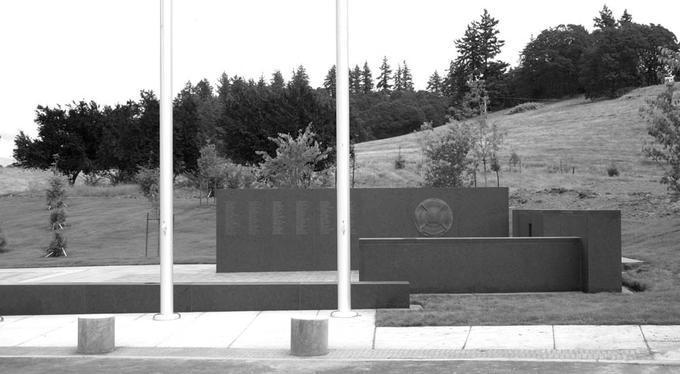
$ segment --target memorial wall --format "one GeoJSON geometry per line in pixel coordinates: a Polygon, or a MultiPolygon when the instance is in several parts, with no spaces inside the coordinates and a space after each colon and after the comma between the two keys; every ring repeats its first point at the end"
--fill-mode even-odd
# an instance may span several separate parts
{"type": "MultiPolygon", "coordinates": [[[[336,248],[336,191],[332,189],[263,189],[235,190],[217,190],[217,272],[332,270],[337,269],[336,248]]],[[[351,221],[352,269],[359,269],[359,256],[358,238],[449,237],[507,237],[509,233],[508,189],[504,188],[447,189],[431,188],[404,188],[382,189],[352,189],[351,194],[351,221]]]]}

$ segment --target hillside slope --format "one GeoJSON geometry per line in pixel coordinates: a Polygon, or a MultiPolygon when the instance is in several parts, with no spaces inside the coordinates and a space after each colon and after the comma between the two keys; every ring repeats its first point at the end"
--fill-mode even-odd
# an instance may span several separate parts
{"type": "MultiPolygon", "coordinates": [[[[646,132],[646,124],[639,114],[639,109],[647,99],[656,96],[663,88],[659,86],[638,89],[618,99],[592,102],[580,97],[549,104],[535,111],[509,115],[507,110],[490,114],[489,119],[507,133],[501,154],[504,172],[501,177],[501,184],[515,188],[539,189],[557,187],[569,187],[575,184],[573,178],[578,176],[577,185],[592,183],[602,179],[612,182],[636,181],[648,184],[650,189],[659,190],[657,181],[662,171],[642,155],[643,144],[651,139],[646,132]],[[508,157],[513,150],[518,153],[524,166],[522,176],[508,172],[508,157]],[[606,177],[606,168],[613,162],[621,172],[621,178],[613,179],[606,177]],[[561,165],[570,171],[574,168],[574,177],[569,177],[556,171],[561,165]]],[[[418,133],[356,144],[357,164],[357,186],[382,186],[389,187],[418,185],[421,181],[422,155],[418,141],[418,133]],[[407,164],[404,169],[396,170],[393,164],[400,152],[407,164]]],[[[446,126],[434,130],[443,132],[446,126]]],[[[495,176],[488,175],[492,179],[495,185],[495,176]]]]}

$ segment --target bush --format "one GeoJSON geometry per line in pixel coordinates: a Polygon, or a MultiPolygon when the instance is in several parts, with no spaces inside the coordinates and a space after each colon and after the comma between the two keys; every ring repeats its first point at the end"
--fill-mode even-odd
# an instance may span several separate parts
{"type": "Polygon", "coordinates": [[[157,204],[159,196],[159,188],[160,172],[158,168],[153,169],[140,166],[136,175],[135,180],[139,186],[142,193],[154,206],[157,204]]]}
{"type": "Polygon", "coordinates": [[[46,250],[46,254],[45,257],[58,257],[67,256],[66,249],[67,244],[66,243],[66,239],[62,233],[58,231],[55,231],[54,238],[46,250]]]}
{"type": "Polygon", "coordinates": [[[471,167],[471,162],[469,154],[473,146],[473,138],[469,126],[462,124],[457,124],[444,133],[439,137],[431,137],[426,140],[425,145],[424,153],[426,160],[425,184],[434,187],[456,187],[467,186],[471,184],[470,177],[474,171],[471,167]]]}
{"type": "Polygon", "coordinates": [[[619,171],[616,165],[615,164],[611,164],[611,165],[607,167],[607,173],[609,177],[612,177],[619,176],[619,171]]]}
{"type": "Polygon", "coordinates": [[[245,189],[254,187],[257,183],[258,172],[257,168],[236,164],[228,160],[227,159],[222,170],[223,173],[221,177],[224,181],[225,187],[233,189],[245,189]]]}
{"type": "Polygon", "coordinates": [[[395,167],[395,169],[399,170],[400,169],[404,169],[405,167],[405,160],[402,155],[401,152],[401,147],[399,147],[399,152],[397,158],[394,163],[395,167]]]}
{"type": "Polygon", "coordinates": [[[520,104],[510,109],[507,113],[509,115],[521,113],[536,110],[541,108],[545,106],[544,105],[540,103],[532,102],[528,102],[526,103],[520,104]]]}
{"type": "Polygon", "coordinates": [[[308,188],[313,185],[315,170],[328,157],[328,151],[322,151],[320,145],[315,139],[315,133],[311,131],[311,126],[307,126],[304,132],[300,131],[295,139],[290,134],[281,134],[276,138],[269,139],[277,145],[275,158],[263,151],[256,152],[265,159],[260,165],[260,173],[266,184],[276,188],[308,188]]]}
{"type": "Polygon", "coordinates": [[[511,171],[513,170],[519,165],[521,171],[521,159],[519,155],[514,151],[513,150],[509,158],[509,163],[511,171]]]}
{"type": "MultiPolygon", "coordinates": [[[[654,161],[663,168],[664,174],[660,183],[667,184],[669,191],[680,192],[680,117],[678,113],[680,106],[680,90],[673,84],[666,84],[666,89],[654,99],[648,101],[640,110],[640,114],[648,123],[647,131],[654,139],[644,146],[643,151],[647,157],[654,161]]],[[[677,66],[680,67],[680,55],[677,59],[677,66]]]]}
{"type": "Polygon", "coordinates": [[[66,217],[66,191],[65,187],[67,182],[62,175],[57,175],[56,170],[54,175],[50,177],[46,193],[47,207],[50,212],[50,228],[54,233],[54,238],[46,250],[45,257],[56,257],[67,256],[66,249],[66,240],[63,231],[65,227],[66,217]]]}
{"type": "Polygon", "coordinates": [[[1,228],[0,229],[0,252],[4,250],[6,246],[7,243],[4,235],[1,228]]]}

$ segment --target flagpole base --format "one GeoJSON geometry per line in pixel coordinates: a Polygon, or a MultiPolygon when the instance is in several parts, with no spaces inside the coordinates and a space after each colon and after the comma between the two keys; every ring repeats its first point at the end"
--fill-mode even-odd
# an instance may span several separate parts
{"type": "Polygon", "coordinates": [[[359,313],[351,310],[349,311],[335,311],[331,312],[331,317],[336,318],[354,318],[359,316],[359,313]]]}
{"type": "Polygon", "coordinates": [[[158,313],[153,316],[153,320],[156,321],[169,321],[176,320],[181,318],[181,316],[179,313],[165,314],[158,313]]]}

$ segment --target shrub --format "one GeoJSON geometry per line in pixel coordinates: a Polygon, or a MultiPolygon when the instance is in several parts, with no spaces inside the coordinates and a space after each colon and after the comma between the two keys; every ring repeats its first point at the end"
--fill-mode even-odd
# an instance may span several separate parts
{"type": "Polygon", "coordinates": [[[223,166],[221,179],[224,180],[225,187],[233,189],[245,188],[245,189],[254,187],[257,184],[258,172],[257,168],[241,165],[234,163],[229,160],[226,160],[223,166]]]}
{"type": "Polygon", "coordinates": [[[158,201],[159,195],[159,188],[160,172],[158,168],[153,169],[140,166],[136,175],[135,179],[143,195],[151,202],[153,206],[156,206],[158,201]]]}
{"type": "MultiPolygon", "coordinates": [[[[640,110],[640,114],[648,123],[647,131],[654,139],[643,148],[644,154],[663,168],[664,174],[660,183],[667,184],[670,191],[680,192],[680,117],[679,113],[680,109],[680,90],[673,84],[666,84],[666,89],[653,100],[649,100],[640,110]]],[[[680,57],[677,57],[677,66],[680,66],[680,57]]]]}
{"type": "MultiPolygon", "coordinates": [[[[513,150],[509,158],[509,163],[511,171],[519,165],[520,165],[521,165],[521,159],[519,155],[514,151],[513,150]]],[[[520,166],[520,170],[521,170],[521,166],[520,166]]]]}
{"type": "Polygon", "coordinates": [[[49,220],[50,222],[50,228],[54,233],[54,238],[50,244],[46,249],[45,257],[56,257],[67,256],[66,249],[66,239],[63,232],[66,220],[66,209],[67,205],[65,201],[66,197],[66,191],[65,187],[67,182],[62,175],[58,175],[55,170],[55,174],[50,177],[46,194],[47,207],[50,212],[49,220]]]}
{"type": "Polygon", "coordinates": [[[67,256],[66,249],[67,244],[66,239],[62,233],[58,231],[55,231],[54,239],[51,242],[46,250],[46,254],[45,257],[58,257],[67,256]]]}
{"type": "Polygon", "coordinates": [[[270,156],[267,152],[259,151],[256,153],[262,156],[264,160],[260,165],[260,173],[266,184],[272,187],[287,187],[308,188],[313,185],[315,168],[320,165],[328,157],[328,150],[322,151],[320,145],[315,139],[316,134],[311,131],[311,124],[303,131],[299,131],[298,136],[295,138],[288,134],[279,134],[277,138],[268,138],[277,145],[276,153],[275,157],[270,156]]]}
{"type": "Polygon", "coordinates": [[[607,173],[609,177],[612,177],[619,176],[619,171],[616,165],[612,163],[611,165],[607,167],[607,173]]]}
{"type": "Polygon", "coordinates": [[[405,167],[405,160],[402,155],[401,152],[401,147],[399,147],[399,152],[397,158],[394,163],[395,167],[395,169],[399,170],[400,169],[404,169],[405,167]]]}
{"type": "Polygon", "coordinates": [[[7,243],[4,235],[1,228],[0,229],[0,252],[4,250],[6,246],[7,243]]]}
{"type": "Polygon", "coordinates": [[[509,115],[521,113],[536,110],[541,108],[545,106],[544,105],[540,103],[532,102],[528,102],[526,103],[520,104],[510,109],[507,113],[509,115]]]}
{"type": "Polygon", "coordinates": [[[430,137],[426,140],[424,152],[426,159],[425,184],[434,187],[457,187],[470,185],[470,177],[474,171],[471,167],[471,160],[469,156],[473,146],[473,138],[469,126],[462,124],[457,124],[444,133],[439,137],[430,137]]]}

